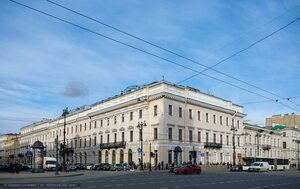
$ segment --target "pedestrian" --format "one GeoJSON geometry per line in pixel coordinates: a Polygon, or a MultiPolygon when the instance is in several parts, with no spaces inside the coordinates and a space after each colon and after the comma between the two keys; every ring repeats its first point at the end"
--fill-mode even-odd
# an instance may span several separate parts
{"type": "Polygon", "coordinates": [[[159,161],[158,165],[158,169],[159,171],[161,167],[159,166],[161,165],[159,161]]]}
{"type": "Polygon", "coordinates": [[[164,167],[164,161],[162,161],[161,164],[161,168],[163,171],[164,167]]]}
{"type": "Polygon", "coordinates": [[[16,161],[14,167],[17,174],[19,174],[19,165],[18,161],[16,161]]]}
{"type": "Polygon", "coordinates": [[[15,173],[13,171],[14,167],[13,169],[13,164],[11,162],[8,167],[8,171],[11,173],[15,173]]]}
{"type": "Polygon", "coordinates": [[[67,162],[66,171],[68,174],[70,170],[70,163],[67,162]]]}

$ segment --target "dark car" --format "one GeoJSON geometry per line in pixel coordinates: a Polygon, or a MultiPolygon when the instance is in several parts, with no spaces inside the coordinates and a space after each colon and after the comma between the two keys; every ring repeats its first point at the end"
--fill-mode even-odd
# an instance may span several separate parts
{"type": "Polygon", "coordinates": [[[79,163],[75,163],[74,165],[76,166],[78,170],[84,170],[85,168],[85,166],[84,165],[79,163]]]}
{"type": "Polygon", "coordinates": [[[0,164],[0,171],[8,171],[9,168],[8,165],[4,164],[0,164]]]}
{"type": "Polygon", "coordinates": [[[189,164],[187,165],[183,165],[179,167],[174,169],[174,173],[177,174],[194,174],[192,173],[200,174],[201,172],[201,167],[193,164],[189,164]]]}

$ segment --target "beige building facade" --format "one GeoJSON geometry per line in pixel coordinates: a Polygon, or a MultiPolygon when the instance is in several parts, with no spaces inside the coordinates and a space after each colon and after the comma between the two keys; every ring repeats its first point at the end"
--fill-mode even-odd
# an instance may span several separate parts
{"type": "Polygon", "coordinates": [[[300,128],[300,115],[297,115],[294,113],[290,114],[278,115],[273,115],[272,117],[268,118],[266,118],[266,126],[271,126],[273,127],[277,125],[281,125],[286,126],[290,128],[300,128]]]}
{"type": "MultiPolygon", "coordinates": [[[[132,162],[138,163],[143,153],[143,162],[150,162],[154,164],[159,162],[180,164],[184,162],[211,163],[231,163],[233,159],[233,137],[232,126],[236,128],[236,159],[240,161],[243,151],[243,141],[239,135],[243,132],[243,107],[226,100],[207,94],[193,88],[175,85],[161,80],[141,87],[134,87],[118,95],[90,106],[84,106],[69,113],[66,118],[66,143],[71,150],[67,157],[71,162],[84,164],[105,162],[112,163],[132,162]],[[140,125],[143,125],[142,134],[140,125]],[[149,157],[152,151],[153,157],[149,157]]],[[[22,153],[26,153],[32,144],[37,140],[43,142],[47,155],[55,157],[55,139],[58,135],[59,143],[63,143],[64,121],[63,116],[53,120],[43,120],[22,128],[20,144],[22,153]]]]}

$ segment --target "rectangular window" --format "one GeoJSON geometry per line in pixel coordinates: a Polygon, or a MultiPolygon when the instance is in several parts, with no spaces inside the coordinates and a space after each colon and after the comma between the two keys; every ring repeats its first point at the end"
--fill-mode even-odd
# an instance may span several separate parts
{"type": "Polygon", "coordinates": [[[229,120],[227,116],[226,119],[226,126],[229,126],[229,120]]]}
{"type": "Polygon", "coordinates": [[[220,138],[220,144],[223,144],[223,135],[221,133],[220,138]]]}
{"type": "Polygon", "coordinates": [[[232,126],[234,126],[234,119],[232,119],[231,122],[232,126]]]}
{"type": "Polygon", "coordinates": [[[133,131],[130,131],[130,142],[133,142],[133,131]]]}
{"type": "Polygon", "coordinates": [[[190,110],[189,108],[189,119],[193,119],[193,117],[192,113],[193,113],[191,108],[190,110]]]}
{"type": "Polygon", "coordinates": [[[237,126],[239,129],[240,124],[239,120],[237,120],[237,126]]]}
{"type": "Polygon", "coordinates": [[[84,147],[86,147],[86,137],[84,140],[84,147]]]}
{"type": "Polygon", "coordinates": [[[95,135],[94,137],[94,146],[96,146],[97,141],[97,137],[95,135]]]}
{"type": "Polygon", "coordinates": [[[100,120],[100,126],[103,127],[103,120],[100,120]]]}
{"type": "Polygon", "coordinates": [[[198,111],[198,121],[201,121],[201,113],[202,112],[198,111]]]}
{"type": "Polygon", "coordinates": [[[168,134],[169,140],[172,140],[172,128],[168,128],[168,134]]]}
{"type": "Polygon", "coordinates": [[[210,142],[209,141],[209,133],[206,133],[206,143],[210,142]]]}
{"type": "Polygon", "coordinates": [[[220,119],[220,125],[223,125],[223,117],[221,115],[219,119],[220,119]]]}
{"type": "Polygon", "coordinates": [[[216,143],[216,134],[213,134],[213,143],[216,143]]]}
{"type": "Polygon", "coordinates": [[[126,121],[125,120],[125,117],[123,113],[122,115],[122,122],[126,121]]]}
{"type": "Polygon", "coordinates": [[[107,135],[107,143],[109,143],[110,139],[110,135],[108,133],[107,135]]]}
{"type": "Polygon", "coordinates": [[[286,149],[287,148],[286,143],[287,142],[283,142],[283,149],[286,149]]]}
{"type": "Polygon", "coordinates": [[[85,130],[86,132],[87,128],[86,122],[84,126],[85,126],[85,130]]]}
{"type": "Polygon", "coordinates": [[[114,116],[114,124],[117,124],[117,116],[114,116]]]}
{"type": "Polygon", "coordinates": [[[122,142],[126,141],[125,140],[125,132],[122,132],[122,142]]]}
{"type": "Polygon", "coordinates": [[[80,133],[82,130],[82,125],[80,123],[80,133]]]}
{"type": "Polygon", "coordinates": [[[77,148],[77,140],[73,141],[75,142],[75,148],[77,148]]]}
{"type": "Polygon", "coordinates": [[[240,146],[240,138],[238,136],[237,140],[238,138],[238,146],[240,146]]]}
{"type": "Polygon", "coordinates": [[[172,150],[168,150],[168,164],[172,164],[173,163],[172,160],[173,162],[172,156],[172,152],[173,154],[172,150]]]}
{"type": "Polygon", "coordinates": [[[200,144],[201,140],[201,133],[202,132],[198,131],[198,141],[200,144]]]}
{"type": "Polygon", "coordinates": [[[206,113],[206,121],[208,124],[209,120],[209,115],[210,114],[206,113]]]}
{"type": "Polygon", "coordinates": [[[216,115],[213,115],[213,123],[216,124],[216,115]]]}
{"type": "Polygon", "coordinates": [[[168,112],[169,116],[172,116],[173,114],[172,109],[172,105],[169,105],[168,108],[168,112]]]}
{"type": "Polygon", "coordinates": [[[158,138],[158,134],[157,136],[158,132],[158,129],[156,128],[154,128],[154,140],[157,140],[158,138]]]}
{"type": "Polygon", "coordinates": [[[182,139],[182,129],[179,129],[178,132],[178,137],[179,137],[178,139],[181,143],[182,139]]]}
{"type": "Polygon", "coordinates": [[[142,109],[140,110],[139,111],[139,119],[142,119],[142,115],[143,113],[142,109]]]}
{"type": "Polygon", "coordinates": [[[182,118],[182,107],[179,107],[179,118],[182,118]]]}
{"type": "Polygon", "coordinates": [[[154,116],[157,116],[158,114],[158,106],[156,104],[154,107],[154,116]]]}
{"type": "Polygon", "coordinates": [[[229,145],[229,136],[227,134],[226,139],[226,144],[229,145]]]}
{"type": "Polygon", "coordinates": [[[189,141],[192,142],[193,142],[193,131],[191,130],[189,130],[189,141]]]}
{"type": "Polygon", "coordinates": [[[82,146],[82,139],[80,139],[79,142],[79,148],[83,147],[82,146]]]}
{"type": "Polygon", "coordinates": [[[97,121],[95,121],[94,124],[94,128],[98,127],[97,126],[97,121]]]}
{"type": "Polygon", "coordinates": [[[130,112],[130,121],[134,120],[133,119],[133,112],[130,112]]]}
{"type": "Polygon", "coordinates": [[[108,127],[110,123],[110,119],[108,118],[107,118],[107,125],[108,127]]]}
{"type": "Polygon", "coordinates": [[[103,142],[103,136],[101,134],[100,139],[100,144],[104,143],[103,142]]]}
{"type": "Polygon", "coordinates": [[[92,143],[92,139],[90,137],[89,139],[89,147],[91,147],[92,143]]]}
{"type": "Polygon", "coordinates": [[[114,142],[117,142],[117,133],[115,133],[114,136],[114,142]]]}

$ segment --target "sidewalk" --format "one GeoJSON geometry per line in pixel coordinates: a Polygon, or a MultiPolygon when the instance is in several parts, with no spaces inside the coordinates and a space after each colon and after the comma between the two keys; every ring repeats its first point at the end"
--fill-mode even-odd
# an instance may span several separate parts
{"type": "Polygon", "coordinates": [[[15,179],[33,178],[47,178],[64,177],[68,177],[84,175],[84,173],[79,171],[66,173],[67,172],[59,172],[59,175],[55,175],[55,171],[49,171],[42,173],[32,173],[29,171],[23,171],[18,174],[14,173],[15,174],[6,172],[0,172],[0,180],[5,179],[12,179],[17,178],[15,179]]]}

